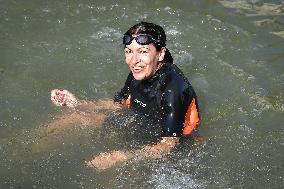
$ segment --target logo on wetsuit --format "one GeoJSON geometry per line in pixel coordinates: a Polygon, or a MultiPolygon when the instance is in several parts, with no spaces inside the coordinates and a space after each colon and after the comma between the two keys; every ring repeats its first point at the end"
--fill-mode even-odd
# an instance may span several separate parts
{"type": "Polygon", "coordinates": [[[146,107],[146,104],[137,99],[134,99],[134,102],[138,104],[144,108],[146,107]]]}

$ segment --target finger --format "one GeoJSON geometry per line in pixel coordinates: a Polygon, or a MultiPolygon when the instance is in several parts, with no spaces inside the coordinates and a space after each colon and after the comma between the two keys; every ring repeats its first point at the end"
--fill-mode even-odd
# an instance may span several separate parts
{"type": "Polygon", "coordinates": [[[51,95],[52,97],[56,96],[57,89],[53,89],[52,91],[51,89],[51,95]]]}

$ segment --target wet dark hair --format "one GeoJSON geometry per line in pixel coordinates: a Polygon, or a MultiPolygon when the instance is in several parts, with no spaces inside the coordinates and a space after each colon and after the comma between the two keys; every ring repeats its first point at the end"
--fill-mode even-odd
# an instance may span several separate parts
{"type": "MultiPolygon", "coordinates": [[[[166,35],[164,29],[160,26],[152,23],[146,22],[141,22],[137,24],[136,24],[129,29],[124,35],[131,35],[129,36],[144,34],[150,35],[156,40],[160,41],[159,45],[154,43],[152,44],[156,47],[157,51],[160,51],[162,47],[165,47],[166,45],[166,35]]],[[[173,59],[168,49],[166,47],[166,52],[163,61],[169,63],[173,63],[173,59]]]]}

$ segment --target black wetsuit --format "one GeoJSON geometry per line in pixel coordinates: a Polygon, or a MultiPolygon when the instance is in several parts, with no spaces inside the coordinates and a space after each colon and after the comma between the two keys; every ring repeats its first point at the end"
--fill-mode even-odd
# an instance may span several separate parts
{"type": "Polygon", "coordinates": [[[161,136],[164,137],[176,136],[178,137],[182,136],[183,132],[185,119],[187,112],[188,108],[194,100],[197,108],[196,95],[191,85],[176,65],[168,63],[165,63],[150,79],[144,80],[135,80],[132,73],[129,74],[124,86],[120,92],[115,95],[114,100],[121,103],[130,97],[130,106],[139,112],[143,113],[147,116],[156,121],[162,125],[162,131],[161,136]]]}

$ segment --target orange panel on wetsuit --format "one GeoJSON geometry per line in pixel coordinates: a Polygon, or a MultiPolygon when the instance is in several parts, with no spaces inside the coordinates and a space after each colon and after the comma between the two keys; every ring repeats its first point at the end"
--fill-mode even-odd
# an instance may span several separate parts
{"type": "Polygon", "coordinates": [[[183,135],[187,135],[191,133],[193,130],[194,129],[196,128],[199,123],[199,117],[197,108],[195,102],[195,100],[194,97],[186,113],[184,124],[183,135]]]}
{"type": "Polygon", "coordinates": [[[131,105],[131,95],[129,95],[127,99],[123,100],[122,104],[127,106],[129,109],[131,105]]]}

